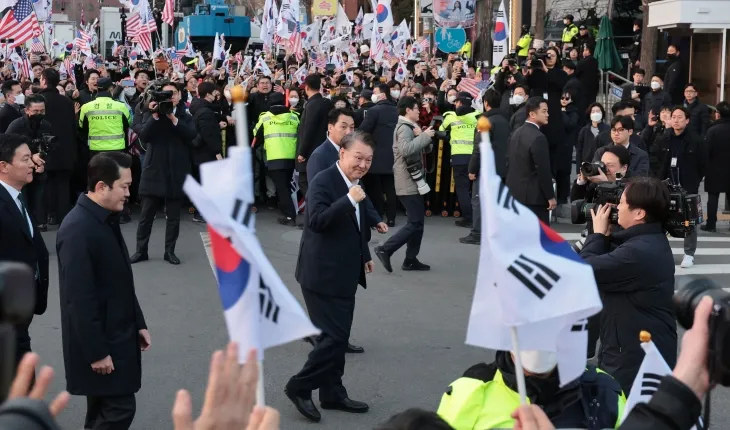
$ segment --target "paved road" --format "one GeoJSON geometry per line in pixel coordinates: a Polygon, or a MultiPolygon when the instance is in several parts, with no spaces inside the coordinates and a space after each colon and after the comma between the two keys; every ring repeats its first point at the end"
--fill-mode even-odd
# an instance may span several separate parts
{"type": "MultiPolygon", "coordinates": [[[[369,279],[370,289],[359,291],[351,341],[365,347],[366,354],[349,355],[344,381],[352,399],[368,401],[372,410],[364,416],[324,410],[322,423],[312,424],[299,415],[282,393],[288,377],[300,369],[311,347],[301,341],[267,350],[265,365],[267,403],[281,411],[284,429],[317,428],[339,430],[371,429],[391,415],[410,407],[435,408],[444,389],[469,366],[480,361],[492,361],[493,352],[464,345],[467,321],[477,269],[478,247],[458,243],[457,238],[468,231],[453,225],[453,219],[429,218],[420,259],[434,267],[429,273],[405,273],[398,269],[388,275],[379,266],[369,279]]],[[[133,429],[172,429],[169,415],[175,391],[183,386],[191,390],[195,407],[199,408],[204,393],[210,353],[226,344],[227,337],[214,278],[201,241],[205,227],[191,222],[186,215],[183,220],[177,254],[184,264],[176,267],[162,261],[164,229],[163,216],[159,216],[154,228],[150,251],[151,260],[134,266],[136,289],[152,335],[152,349],[143,354],[143,387],[137,397],[138,410],[133,429]]],[[[31,330],[34,350],[57,371],[53,392],[64,388],[55,251],[55,232],[43,234],[51,250],[51,287],[48,312],[34,321],[31,330]]],[[[302,299],[293,277],[300,231],[279,226],[270,212],[259,214],[257,225],[260,239],[269,257],[295,296],[302,299]]],[[[696,267],[705,267],[712,278],[727,285],[730,278],[726,270],[730,265],[730,233],[702,236],[696,267]],[[718,237],[723,241],[709,241],[718,237]]],[[[730,427],[729,395],[727,390],[719,388],[713,398],[713,428],[730,427]]],[[[86,401],[76,396],[60,418],[65,429],[82,429],[86,401]]],[[[131,251],[135,242],[136,223],[123,226],[123,232],[131,251]]],[[[557,231],[574,234],[580,232],[578,226],[558,224],[557,231]]],[[[401,250],[392,260],[399,265],[404,254],[401,250]]],[[[376,235],[371,245],[375,246],[387,236],[376,235]]],[[[681,242],[672,242],[672,246],[681,249],[681,242]]],[[[727,223],[717,225],[727,232],[727,223]]],[[[396,220],[401,226],[404,216],[396,220]]]]}

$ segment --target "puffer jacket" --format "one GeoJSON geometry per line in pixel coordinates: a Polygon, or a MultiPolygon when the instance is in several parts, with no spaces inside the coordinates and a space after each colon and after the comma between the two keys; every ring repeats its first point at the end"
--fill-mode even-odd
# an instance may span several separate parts
{"type": "Polygon", "coordinates": [[[414,131],[415,124],[403,117],[399,117],[394,131],[393,144],[393,149],[394,159],[393,170],[396,195],[400,196],[409,195],[418,195],[418,188],[407,169],[407,166],[417,161],[421,160],[421,151],[429,152],[432,148],[431,143],[431,137],[424,133],[416,137],[414,131]]]}

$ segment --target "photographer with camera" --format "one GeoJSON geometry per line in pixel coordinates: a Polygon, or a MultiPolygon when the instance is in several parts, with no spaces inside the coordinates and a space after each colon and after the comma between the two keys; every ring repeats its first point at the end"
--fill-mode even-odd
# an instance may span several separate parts
{"type": "MultiPolygon", "coordinates": [[[[658,147],[660,163],[659,179],[669,179],[672,184],[680,186],[690,194],[697,194],[700,184],[704,178],[706,169],[709,162],[707,147],[705,140],[688,127],[690,120],[690,112],[684,107],[678,106],[673,109],[671,117],[671,130],[662,135],[656,143],[658,147]]],[[[694,256],[697,245],[697,229],[693,228],[685,238],[684,243],[684,255],[681,265],[682,269],[694,266],[694,256]]]]}
{"type": "Polygon", "coordinates": [[[406,209],[407,223],[381,246],[375,248],[375,253],[387,271],[392,272],[390,258],[397,250],[406,245],[406,256],[401,268],[407,271],[422,270],[429,270],[431,266],[421,263],[417,258],[420,248],[424,230],[424,195],[428,193],[430,189],[425,180],[424,170],[421,159],[421,152],[430,152],[435,132],[432,127],[422,130],[418,124],[420,108],[416,99],[412,97],[407,96],[401,98],[398,104],[399,117],[395,129],[393,148],[394,160],[393,170],[396,192],[400,201],[406,209]]]}
{"type": "Polygon", "coordinates": [[[34,155],[34,162],[36,162],[36,168],[33,182],[24,188],[27,199],[28,209],[40,231],[47,231],[48,214],[44,189],[46,181],[45,166],[45,159],[51,148],[51,142],[55,139],[53,135],[53,129],[50,123],[44,119],[46,110],[45,99],[42,95],[33,94],[25,98],[25,107],[23,116],[13,121],[7,129],[6,134],[17,134],[27,137],[30,141],[30,148],[34,155]]]}
{"type": "Polygon", "coordinates": [[[588,236],[579,255],[592,267],[604,307],[600,317],[600,336],[601,344],[598,354],[598,366],[613,376],[620,384],[624,392],[629,392],[644,357],[639,335],[641,330],[649,331],[656,346],[670,367],[676,363],[677,333],[672,298],[674,291],[674,259],[663,225],[669,214],[670,194],[668,187],[655,178],[637,177],[628,181],[621,195],[619,205],[604,204],[590,210],[594,232],[588,236]],[[611,232],[611,224],[619,224],[624,230],[611,232]]]}
{"type": "Polygon", "coordinates": [[[170,82],[162,82],[150,90],[150,101],[146,98],[140,103],[147,103],[147,109],[142,120],[143,124],[140,136],[147,144],[147,152],[142,169],[139,191],[142,201],[140,220],[137,230],[137,239],[136,252],[129,258],[132,263],[148,260],[148,245],[152,227],[157,212],[164,204],[166,216],[166,224],[164,260],[174,265],[181,264],[174,251],[179,232],[180,214],[185,196],[182,187],[186,177],[191,172],[190,155],[193,141],[197,135],[191,116],[187,113],[184,105],[180,103],[180,93],[176,85],[170,82]]]}
{"type": "Polygon", "coordinates": [[[653,111],[648,112],[648,124],[641,133],[641,138],[646,148],[649,155],[649,176],[655,177],[659,177],[661,168],[660,163],[661,150],[656,143],[660,140],[661,136],[671,130],[671,117],[673,105],[663,105],[658,115],[653,111]]]}
{"type": "Polygon", "coordinates": [[[581,164],[578,175],[571,188],[570,199],[573,203],[581,198],[588,202],[594,202],[596,187],[599,183],[614,182],[627,177],[630,160],[630,154],[627,149],[619,145],[614,145],[606,148],[599,162],[581,164]]]}
{"type": "MultiPolygon", "coordinates": [[[[633,136],[635,124],[632,118],[628,116],[620,115],[614,117],[610,123],[611,127],[609,131],[611,140],[614,145],[619,145],[624,147],[628,150],[630,155],[629,168],[629,173],[632,177],[639,176],[647,176],[649,172],[649,158],[647,152],[638,147],[635,143],[631,142],[631,136],[633,136]]],[[[593,157],[594,162],[600,161],[605,151],[610,145],[606,145],[598,148],[593,157]]]]}

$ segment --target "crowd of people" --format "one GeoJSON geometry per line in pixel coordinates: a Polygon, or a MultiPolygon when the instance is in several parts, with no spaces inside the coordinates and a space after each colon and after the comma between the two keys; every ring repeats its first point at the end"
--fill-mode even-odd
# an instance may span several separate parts
{"type": "MultiPolygon", "coordinates": [[[[618,427],[625,399],[641,364],[639,330],[650,327],[665,361],[678,370],[661,385],[694,409],[696,399],[687,400],[687,386],[699,397],[710,388],[704,373],[690,373],[707,360],[676,360],[677,333],[672,306],[674,262],[661,225],[669,206],[668,192],[659,181],[670,179],[695,195],[703,179],[710,198],[704,231],[715,232],[719,193],[730,191],[721,142],[730,117],[730,103],[718,104],[716,119],[699,99],[695,84],[682,82],[678,47],[669,46],[667,74],[647,77],[635,62],[632,86],[624,87],[624,99],[609,107],[597,103],[599,72],[587,28],[572,29],[566,16],[566,30],[578,49],[521,47],[493,69],[457,54],[433,55],[421,49],[400,68],[399,58],[372,65],[366,43],[339,54],[344,65],[335,69],[312,66],[303,75],[293,58],[255,52],[270,70],[221,67],[212,59],[203,67],[174,67],[161,58],[128,66],[75,67],[72,75],[60,72],[62,61],[31,55],[32,75],[17,80],[3,71],[1,91],[5,102],[0,111],[0,200],[0,260],[23,261],[35,270],[36,315],[46,312],[49,256],[41,233],[56,226],[64,353],[68,392],[87,397],[86,428],[129,428],[136,410],[134,395],[141,385],[141,352],[151,347],[151,337],[135,294],[131,265],[146,261],[153,222],[163,210],[166,224],[163,259],[174,266],[182,263],[175,253],[182,213],[189,208],[193,222],[206,223],[181,189],[188,174],[200,179],[200,164],[226,158],[229,146],[237,145],[235,127],[244,127],[254,153],[254,203],[279,210],[282,227],[303,229],[296,274],[312,322],[323,331],[303,367],[286,385],[286,395],[302,415],[315,422],[323,419],[310,394],[318,388],[322,408],[363,414],[369,404],[351,399],[342,383],[346,353],[363,353],[365,348],[349,343],[358,284],[365,287],[376,257],[386,271],[393,272],[392,256],[405,245],[402,271],[428,271],[431,267],[418,259],[433,182],[427,172],[428,156],[438,150],[447,158],[460,216],[454,224],[470,230],[459,242],[476,245],[481,241],[479,117],[488,118],[496,170],[515,198],[547,225],[567,210],[569,201],[592,196],[599,184],[629,179],[612,226],[610,205],[595,208],[580,255],[593,267],[605,310],[590,321],[588,359],[598,358],[583,376],[559,393],[555,357],[535,352],[522,356],[531,402],[543,409],[506,402],[497,410],[479,409],[481,417],[467,416],[456,394],[474,384],[498,383],[490,397],[510,396],[516,391],[514,355],[503,350],[493,362],[474,365],[446,393],[437,414],[411,409],[379,428],[484,428],[618,427]],[[247,90],[247,124],[237,124],[230,91],[239,84],[247,90]],[[129,254],[118,225],[129,222],[138,216],[135,252],[129,254]],[[400,227],[386,242],[370,251],[371,230],[383,234],[400,227]],[[574,394],[599,400],[588,410],[566,401],[574,394]],[[586,175],[583,164],[601,162],[596,175],[586,175]],[[395,222],[405,208],[405,221],[395,222]]],[[[254,410],[250,394],[206,408],[195,425],[190,418],[189,396],[180,393],[172,416],[176,428],[270,428],[277,428],[275,410],[254,410]],[[237,401],[247,405],[222,425],[215,416],[237,401]]],[[[25,396],[36,357],[31,355],[30,320],[17,325],[16,360],[21,370],[12,397],[25,396]]],[[[665,423],[677,418],[661,404],[666,397],[636,408],[620,428],[647,428],[651,418],[665,423]]],[[[230,376],[209,383],[252,385],[252,367],[233,370],[232,348],[226,357],[216,352],[210,374],[230,376]]],[[[686,239],[682,267],[692,267],[697,244],[695,229],[686,239]]],[[[50,373],[42,370],[30,398],[42,398],[50,373]]],[[[701,346],[707,336],[700,323],[685,335],[701,346]]],[[[51,413],[58,413],[67,399],[63,397],[51,404],[51,413]]],[[[682,353],[699,358],[699,349],[682,353]]]]}

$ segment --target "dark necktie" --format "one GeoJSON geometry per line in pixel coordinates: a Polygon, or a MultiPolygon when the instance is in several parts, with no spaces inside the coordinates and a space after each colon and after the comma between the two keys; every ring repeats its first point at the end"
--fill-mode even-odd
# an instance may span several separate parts
{"type": "Polygon", "coordinates": [[[22,193],[21,192],[18,196],[18,201],[20,202],[21,210],[21,214],[23,218],[24,224],[23,222],[24,228],[27,231],[32,238],[33,234],[33,233],[31,228],[28,222],[28,214],[26,208],[25,199],[22,193]]]}

